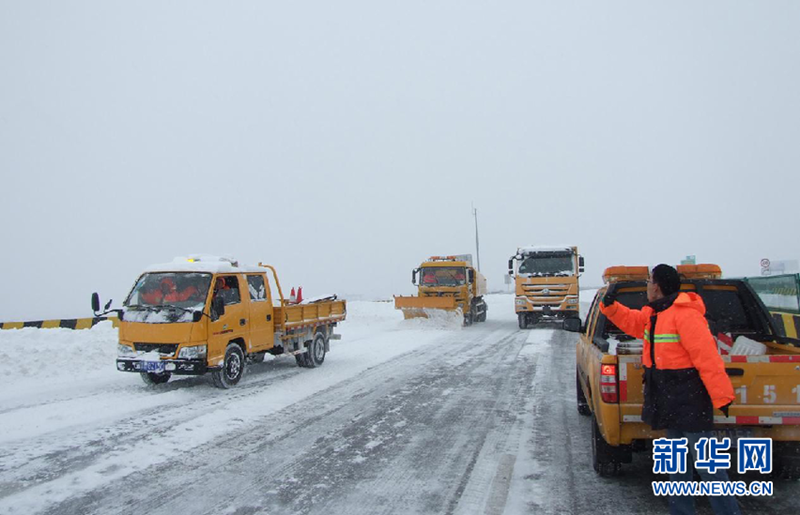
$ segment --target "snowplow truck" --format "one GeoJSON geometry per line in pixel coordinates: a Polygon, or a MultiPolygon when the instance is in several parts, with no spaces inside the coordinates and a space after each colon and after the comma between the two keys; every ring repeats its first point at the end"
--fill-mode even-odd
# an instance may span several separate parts
{"type": "MultiPolygon", "coordinates": [[[[332,295],[294,304],[284,298],[275,269],[269,265],[245,266],[232,259],[209,256],[175,258],[173,262],[149,267],[138,278],[121,309],[109,310],[110,302],[105,307],[105,312],[116,311],[120,320],[117,365],[118,371],[138,373],[147,385],[166,383],[173,375],[211,375],[216,386],[229,389],[238,383],[248,363],[264,361],[266,354],[294,357],[299,367],[310,368],[321,366],[330,347],[330,340],[340,339],[333,329],[346,317],[346,303],[332,295]],[[270,280],[274,281],[278,293],[273,295],[270,280]]],[[[91,301],[96,315],[101,305],[96,292],[91,301]]]]}
{"type": "Polygon", "coordinates": [[[577,246],[565,247],[528,246],[518,248],[516,254],[508,260],[508,273],[515,278],[515,310],[520,328],[524,329],[541,321],[579,317],[579,277],[584,269],[584,258],[578,254],[577,246]]]}
{"type": "Polygon", "coordinates": [[[402,310],[405,319],[416,318],[428,318],[436,312],[459,312],[463,315],[464,325],[470,325],[474,322],[482,322],[486,320],[487,306],[483,298],[487,290],[486,278],[472,266],[472,255],[458,255],[456,256],[433,256],[412,271],[412,283],[418,286],[418,296],[395,296],[395,308],[402,310]]]}

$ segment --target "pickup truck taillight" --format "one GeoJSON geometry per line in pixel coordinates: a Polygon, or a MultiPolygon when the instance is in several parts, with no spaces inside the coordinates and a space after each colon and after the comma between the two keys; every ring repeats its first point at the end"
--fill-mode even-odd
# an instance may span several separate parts
{"type": "Polygon", "coordinates": [[[601,392],[601,399],[605,402],[610,403],[614,403],[618,402],[618,391],[617,368],[615,364],[601,364],[600,388],[601,392]]]}

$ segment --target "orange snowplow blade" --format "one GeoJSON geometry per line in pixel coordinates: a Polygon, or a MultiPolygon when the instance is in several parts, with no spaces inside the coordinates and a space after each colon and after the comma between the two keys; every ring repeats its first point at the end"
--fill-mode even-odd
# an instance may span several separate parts
{"type": "Polygon", "coordinates": [[[395,308],[403,311],[404,319],[417,318],[428,318],[427,310],[436,309],[436,310],[453,311],[459,308],[458,307],[455,297],[429,297],[407,296],[395,296],[395,308]]]}

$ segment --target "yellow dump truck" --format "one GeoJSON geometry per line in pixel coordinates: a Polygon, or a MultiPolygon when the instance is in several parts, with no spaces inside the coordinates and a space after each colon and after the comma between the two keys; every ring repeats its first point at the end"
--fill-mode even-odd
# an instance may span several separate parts
{"type": "Polygon", "coordinates": [[[458,255],[456,256],[433,256],[412,271],[412,283],[418,286],[418,296],[395,296],[395,308],[402,310],[405,318],[428,317],[436,311],[460,312],[463,316],[465,325],[470,325],[474,322],[482,322],[486,320],[487,306],[483,297],[487,290],[486,278],[472,266],[472,255],[458,255]]]}
{"type": "Polygon", "coordinates": [[[543,320],[574,318],[579,317],[579,277],[584,269],[584,258],[578,254],[578,247],[541,246],[518,247],[516,254],[508,260],[508,273],[515,278],[515,310],[520,328],[524,329],[543,320]]]}
{"type": "MultiPolygon", "coordinates": [[[[263,361],[267,353],[277,356],[294,356],[298,366],[312,368],[322,365],[330,348],[330,340],[339,338],[333,328],[346,317],[346,303],[334,295],[293,305],[285,301],[274,267],[261,264],[256,267],[242,266],[232,259],[202,256],[176,259],[171,263],[151,266],[138,278],[121,309],[116,309],[120,320],[117,367],[120,371],[140,373],[146,384],[166,383],[172,375],[200,375],[211,372],[215,386],[229,388],[237,384],[241,378],[247,361],[263,361]],[[274,299],[267,272],[271,273],[278,294],[274,299]]],[[[96,314],[101,306],[96,292],[92,297],[92,307],[96,314]]],[[[110,301],[104,309],[109,312],[110,301]]]]}
{"type": "MultiPolygon", "coordinates": [[[[800,341],[777,335],[768,311],[746,281],[734,279],[723,279],[718,265],[678,265],[682,280],[681,290],[699,294],[704,301],[709,327],[718,341],[718,348],[737,396],[726,416],[718,410],[713,418],[718,437],[770,437],[773,441],[773,469],[778,477],[800,479],[800,341]],[[746,352],[736,351],[738,344],[746,352]]],[[[576,351],[577,411],[592,418],[592,460],[595,471],[602,476],[616,475],[622,463],[631,463],[632,452],[650,450],[653,439],[665,436],[666,431],[654,431],[642,421],[643,388],[642,341],[626,335],[601,313],[599,305],[608,290],[617,291],[616,301],[634,309],[640,309],[647,303],[646,284],[649,274],[648,267],[617,266],[609,268],[604,273],[605,286],[598,290],[584,323],[577,319],[565,320],[564,329],[580,333],[576,351]]]]}

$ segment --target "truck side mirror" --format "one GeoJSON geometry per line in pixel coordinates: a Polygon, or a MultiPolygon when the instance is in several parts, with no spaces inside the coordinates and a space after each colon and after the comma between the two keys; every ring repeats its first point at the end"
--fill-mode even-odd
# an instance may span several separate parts
{"type": "Polygon", "coordinates": [[[217,296],[213,298],[211,307],[212,311],[212,318],[216,320],[225,314],[225,305],[224,300],[221,296],[217,296]]]}
{"type": "Polygon", "coordinates": [[[508,262],[508,273],[509,275],[513,275],[513,258],[510,258],[508,262]]]}
{"type": "Polygon", "coordinates": [[[579,267],[583,268],[585,265],[584,258],[583,256],[579,256],[579,267]]]}
{"type": "Polygon", "coordinates": [[[100,303],[99,296],[97,292],[92,293],[91,302],[91,306],[94,313],[98,312],[100,308],[100,303]]]}
{"type": "Polygon", "coordinates": [[[105,304],[104,309],[104,311],[108,311],[113,301],[113,299],[109,299],[109,301],[105,304]]]}
{"type": "Polygon", "coordinates": [[[468,273],[470,283],[474,283],[475,281],[475,271],[472,269],[470,269],[468,273]]]}
{"type": "Polygon", "coordinates": [[[576,318],[566,318],[563,322],[563,330],[570,332],[581,332],[582,323],[580,318],[576,318]]]}
{"type": "Polygon", "coordinates": [[[417,277],[416,277],[419,270],[420,269],[414,269],[412,272],[412,284],[415,285],[417,284],[417,277]]]}
{"type": "Polygon", "coordinates": [[[197,310],[193,312],[192,317],[192,322],[199,322],[202,318],[202,311],[198,310],[197,310]]]}

